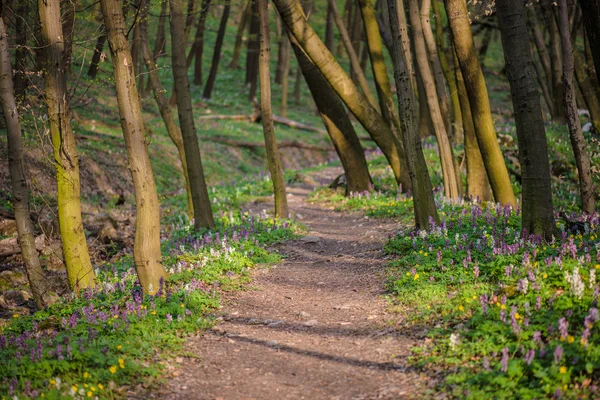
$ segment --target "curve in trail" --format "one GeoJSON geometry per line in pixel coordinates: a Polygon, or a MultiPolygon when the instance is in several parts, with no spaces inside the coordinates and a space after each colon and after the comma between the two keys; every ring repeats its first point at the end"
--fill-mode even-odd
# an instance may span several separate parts
{"type": "Polygon", "coordinates": [[[391,399],[420,397],[427,385],[427,379],[406,367],[406,358],[416,341],[396,331],[393,314],[386,313],[388,305],[382,296],[385,264],[382,251],[384,241],[397,225],[391,220],[370,219],[355,213],[342,213],[306,203],[309,188],[290,188],[290,208],[310,231],[309,236],[283,244],[278,249],[285,258],[283,262],[273,268],[254,271],[253,290],[235,293],[221,310],[222,322],[186,344],[186,352],[196,354],[198,358],[184,358],[168,384],[152,395],[162,398],[175,399],[391,399]]]}

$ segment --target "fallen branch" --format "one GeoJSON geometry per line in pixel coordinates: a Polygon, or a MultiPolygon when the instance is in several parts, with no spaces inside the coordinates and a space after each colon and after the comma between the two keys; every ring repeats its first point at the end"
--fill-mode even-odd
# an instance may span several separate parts
{"type": "MultiPolygon", "coordinates": [[[[251,142],[239,141],[231,138],[216,136],[211,137],[201,137],[201,140],[205,141],[209,141],[222,144],[239,147],[250,149],[264,148],[264,143],[258,142],[251,142]]],[[[323,152],[333,151],[333,147],[324,147],[302,143],[297,141],[283,141],[278,143],[278,148],[296,148],[308,150],[319,151],[325,151],[323,152]]]]}
{"type": "MultiPolygon", "coordinates": [[[[17,237],[11,237],[11,238],[0,240],[0,258],[7,257],[21,252],[21,248],[18,242],[17,237]]],[[[45,240],[45,236],[43,234],[35,238],[35,245],[37,250],[40,251],[43,247],[45,240]]]]}
{"type": "MultiPolygon", "coordinates": [[[[261,115],[259,110],[256,110],[255,112],[249,115],[243,114],[226,114],[204,115],[197,118],[201,120],[247,120],[248,122],[255,123],[261,121],[261,115]]],[[[307,131],[316,132],[325,134],[326,130],[315,127],[283,117],[275,115],[273,115],[273,121],[280,124],[296,129],[307,131]]]]}

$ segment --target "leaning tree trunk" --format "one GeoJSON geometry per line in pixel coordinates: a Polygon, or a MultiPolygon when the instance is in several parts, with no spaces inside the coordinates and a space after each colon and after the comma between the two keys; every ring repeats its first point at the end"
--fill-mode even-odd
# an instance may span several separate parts
{"type": "Polygon", "coordinates": [[[211,67],[207,81],[204,89],[203,96],[206,99],[210,99],[216,78],[221,56],[221,50],[223,43],[227,22],[230,12],[230,4],[228,0],[227,0],[224,7],[223,12],[221,19],[216,41],[214,47],[213,57],[211,67]]]}
{"type": "Polygon", "coordinates": [[[360,11],[362,16],[366,35],[366,47],[369,53],[376,87],[379,99],[381,114],[400,142],[401,139],[401,130],[399,118],[394,103],[387,70],[383,54],[383,45],[377,21],[375,15],[375,11],[372,4],[372,0],[359,0],[360,11]]]}
{"type": "Polygon", "coordinates": [[[515,115],[522,180],[522,230],[529,234],[540,235],[550,240],[556,229],[553,212],[551,177],[546,136],[539,94],[536,82],[536,74],[531,53],[526,22],[525,9],[521,0],[496,0],[496,7],[507,69],[507,75],[510,84],[513,107],[515,115]]]}
{"type": "Polygon", "coordinates": [[[479,147],[468,95],[462,75],[455,52],[453,50],[454,62],[456,66],[455,73],[464,129],[464,148],[466,163],[466,181],[467,187],[466,193],[469,198],[481,201],[489,201],[493,200],[489,182],[485,167],[479,147]]]}
{"type": "Polygon", "coordinates": [[[376,109],[372,107],[367,99],[357,88],[307,22],[305,18],[301,7],[297,0],[273,0],[284,22],[307,54],[325,77],[332,87],[382,150],[392,168],[397,182],[402,185],[403,190],[409,189],[410,183],[403,150],[400,143],[376,109]]]}
{"type": "Polygon", "coordinates": [[[377,103],[369,85],[363,70],[360,66],[360,62],[357,54],[353,46],[352,42],[345,25],[337,9],[337,6],[335,0],[329,0],[328,4],[331,10],[335,22],[338,28],[340,34],[341,40],[345,47],[353,70],[356,75],[360,87],[372,106],[376,107],[377,103]]]}
{"type": "Polygon", "coordinates": [[[417,101],[414,94],[414,90],[404,46],[402,44],[402,37],[398,15],[404,12],[395,0],[387,0],[389,13],[390,27],[393,39],[392,56],[395,70],[394,74],[398,97],[398,102],[403,134],[403,138],[410,178],[412,183],[413,203],[415,218],[415,228],[425,230],[431,227],[431,222],[438,223],[439,219],[433,195],[432,186],[423,152],[416,114],[417,101]]]}
{"type": "Polygon", "coordinates": [[[275,136],[271,102],[270,69],[270,36],[267,0],[258,0],[258,9],[260,25],[260,53],[259,68],[261,112],[266,152],[270,172],[273,185],[275,208],[275,217],[283,218],[287,218],[289,213],[288,210],[284,175],[278,150],[275,136]]]}
{"type": "Polygon", "coordinates": [[[248,0],[239,23],[235,41],[232,60],[228,67],[236,70],[239,66],[239,60],[244,30],[252,13],[252,0],[248,0]]]}
{"type": "Polygon", "coordinates": [[[172,66],[178,111],[179,121],[183,138],[194,209],[194,227],[196,231],[214,226],[213,216],[201,160],[201,156],[194,122],[189,79],[187,74],[183,22],[182,0],[171,0],[169,4],[171,14],[170,27],[172,43],[172,66]]]}
{"type": "Polygon", "coordinates": [[[289,35],[292,46],[301,69],[324,124],[329,134],[335,149],[342,163],[346,179],[346,195],[353,193],[359,193],[370,190],[371,181],[365,156],[358,137],[344,107],[343,103],[322,74],[298,44],[293,35],[289,35]]]}
{"type": "MultiPolygon", "coordinates": [[[[102,55],[104,47],[106,40],[106,35],[104,32],[97,38],[89,68],[87,73],[89,77],[93,79],[96,78],[100,63],[102,59],[102,55]]],[[[104,25],[100,28],[104,31],[104,25]]]]}
{"type": "Polygon", "coordinates": [[[581,9],[586,11],[582,13],[587,36],[594,62],[596,75],[600,77],[600,29],[598,28],[600,25],[600,0],[580,0],[581,9]]]}
{"type": "Polygon", "coordinates": [[[470,24],[468,19],[466,3],[462,0],[445,0],[446,9],[451,30],[453,42],[467,91],[478,142],[495,199],[499,203],[513,206],[517,204],[506,165],[498,142],[493,122],[486,84],[474,47],[470,24]]]}
{"type": "Polygon", "coordinates": [[[41,266],[35,244],[34,229],[30,218],[29,205],[29,190],[26,179],[23,143],[20,123],[15,98],[7,34],[1,8],[0,11],[0,104],[6,124],[9,169],[12,191],[12,200],[21,252],[25,264],[25,268],[34,300],[38,309],[43,309],[47,304],[47,288],[46,278],[41,266]]]}
{"type": "Polygon", "coordinates": [[[589,112],[592,123],[596,131],[600,132],[600,92],[586,70],[585,61],[582,56],[575,48],[573,53],[574,57],[575,74],[578,82],[579,87],[584,98],[589,112]]]}
{"type": "Polygon", "coordinates": [[[206,19],[207,17],[211,2],[211,0],[203,0],[195,37],[195,41],[193,47],[193,55],[195,59],[194,78],[194,84],[198,85],[202,85],[203,81],[203,71],[202,60],[204,48],[204,36],[206,19]]]}
{"type": "Polygon", "coordinates": [[[129,42],[125,36],[126,28],[121,0],[100,0],[110,49],[112,56],[119,111],[135,192],[136,208],[136,221],[134,247],[134,262],[140,283],[145,294],[155,294],[159,289],[161,278],[165,277],[166,273],[161,263],[160,232],[160,210],[156,186],[149,157],[140,101],[135,81],[129,42]]]}
{"type": "Polygon", "coordinates": [[[589,156],[587,153],[585,140],[582,133],[581,125],[575,100],[574,69],[573,47],[570,36],[569,21],[569,17],[566,0],[558,0],[559,16],[559,25],[563,55],[563,71],[564,107],[570,134],[570,138],[578,171],[582,207],[583,211],[589,214],[594,213],[595,199],[595,192],[591,174],[591,165],[589,156]]]}
{"type": "Polygon", "coordinates": [[[65,58],[65,48],[63,38],[62,26],[60,20],[60,0],[38,0],[38,7],[40,18],[43,44],[45,49],[45,91],[51,135],[54,151],[54,160],[56,168],[58,213],[63,252],[69,283],[72,289],[78,292],[81,289],[95,286],[95,276],[91,263],[85,236],[81,213],[80,194],[80,181],[78,157],[75,139],[70,122],[70,115],[67,92],[65,58]]]}
{"type": "Polygon", "coordinates": [[[160,79],[156,60],[151,53],[148,41],[147,22],[143,20],[140,26],[141,47],[143,57],[148,71],[149,79],[149,85],[152,88],[155,100],[157,104],[168,134],[177,149],[181,163],[186,184],[187,204],[188,214],[191,220],[194,216],[194,212],[190,186],[189,177],[182,134],[180,129],[176,122],[169,104],[169,101],[165,95],[165,91],[160,79]]]}
{"type": "Polygon", "coordinates": [[[419,71],[421,75],[432,122],[438,145],[442,170],[445,192],[445,196],[450,199],[458,199],[459,195],[457,179],[460,175],[455,172],[454,167],[454,163],[451,144],[449,139],[436,90],[435,80],[431,70],[427,56],[427,49],[420,18],[418,4],[418,0],[407,0],[409,8],[409,19],[413,33],[413,42],[415,46],[415,54],[419,71]]]}

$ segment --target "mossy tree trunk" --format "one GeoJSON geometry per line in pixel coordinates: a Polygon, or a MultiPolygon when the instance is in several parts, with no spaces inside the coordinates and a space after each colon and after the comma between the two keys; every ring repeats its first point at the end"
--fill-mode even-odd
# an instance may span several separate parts
{"type": "Polygon", "coordinates": [[[261,113],[267,159],[273,185],[275,205],[275,217],[286,218],[289,216],[284,175],[279,153],[277,147],[273,121],[271,101],[270,70],[270,35],[268,9],[268,4],[267,0],[258,0],[257,4],[259,16],[260,36],[260,50],[259,69],[260,91],[261,113]]]}
{"type": "Polygon", "coordinates": [[[595,190],[591,174],[591,163],[586,148],[585,138],[583,137],[580,120],[575,99],[574,68],[573,48],[570,35],[569,15],[566,0],[558,0],[559,27],[562,47],[563,65],[563,101],[570,135],[570,139],[573,150],[578,171],[582,210],[586,213],[590,214],[594,213],[595,203],[595,190]]]}
{"type": "Polygon", "coordinates": [[[304,50],[347,106],[369,133],[383,152],[392,168],[397,182],[402,185],[403,190],[410,188],[410,181],[403,150],[400,143],[376,109],[372,107],[367,99],[357,88],[307,22],[300,5],[296,0],[275,0],[273,1],[285,23],[304,50]]]}
{"type": "Polygon", "coordinates": [[[554,220],[549,156],[539,93],[537,87],[526,22],[525,9],[521,0],[496,0],[496,7],[507,69],[507,75],[511,88],[511,94],[516,123],[522,179],[522,229],[529,234],[540,235],[550,240],[556,229],[554,220]]]}
{"type": "Polygon", "coordinates": [[[431,222],[440,223],[433,195],[432,186],[423,152],[416,113],[417,102],[415,95],[407,59],[402,41],[402,37],[398,15],[405,12],[395,0],[387,0],[390,22],[390,27],[393,39],[392,54],[394,69],[394,74],[397,91],[400,117],[402,123],[403,141],[406,152],[408,168],[412,186],[414,212],[416,229],[430,229],[431,222]]]}
{"type": "Polygon", "coordinates": [[[81,213],[79,164],[75,138],[70,122],[70,113],[68,101],[66,78],[65,51],[65,46],[60,17],[60,0],[38,0],[38,8],[41,25],[42,40],[45,52],[45,91],[51,135],[54,151],[54,161],[56,169],[58,213],[63,252],[69,283],[72,289],[78,292],[81,289],[95,286],[95,276],[91,263],[85,236],[81,213]]]}
{"type": "Polygon", "coordinates": [[[26,179],[25,163],[21,127],[15,98],[8,42],[7,30],[4,24],[3,14],[0,7],[0,105],[6,123],[9,171],[12,191],[12,203],[17,227],[18,239],[21,248],[21,252],[34,301],[39,309],[43,309],[47,304],[47,293],[48,289],[46,278],[41,266],[35,244],[34,228],[30,217],[29,204],[29,190],[26,179]]]}
{"type": "Polygon", "coordinates": [[[126,28],[121,0],[101,0],[102,10],[113,63],[114,75],[116,86],[119,111],[135,193],[136,209],[136,220],[134,246],[134,262],[140,283],[145,294],[155,294],[159,289],[161,278],[165,277],[166,273],[161,263],[160,232],[160,212],[157,191],[149,156],[141,107],[135,80],[129,42],[125,36],[126,28]]]}
{"type": "Polygon", "coordinates": [[[516,200],[508,172],[497,138],[493,122],[486,84],[473,43],[473,39],[469,22],[466,3],[462,0],[445,0],[446,9],[452,34],[452,38],[461,71],[466,87],[479,146],[495,200],[501,204],[515,206],[516,200]]]}
{"type": "Polygon", "coordinates": [[[170,20],[172,63],[174,82],[180,127],[182,133],[194,209],[194,230],[198,230],[214,226],[214,221],[203,169],[200,150],[194,122],[189,80],[187,72],[184,35],[184,24],[182,0],[170,0],[170,20]]]}

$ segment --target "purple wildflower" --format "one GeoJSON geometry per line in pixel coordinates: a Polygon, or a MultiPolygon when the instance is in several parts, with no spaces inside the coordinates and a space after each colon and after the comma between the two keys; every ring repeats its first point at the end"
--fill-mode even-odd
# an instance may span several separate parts
{"type": "Polygon", "coordinates": [[[554,352],[554,362],[558,364],[559,363],[560,363],[563,357],[564,353],[564,352],[563,348],[559,345],[560,346],[557,346],[554,352]]]}
{"type": "Polygon", "coordinates": [[[502,368],[501,366],[501,371],[506,373],[508,369],[509,354],[509,350],[508,347],[506,347],[502,349],[502,357],[501,362],[502,368]]]}
{"type": "Polygon", "coordinates": [[[531,364],[535,357],[535,351],[532,349],[531,349],[526,353],[525,358],[525,362],[529,365],[531,364]]]}

